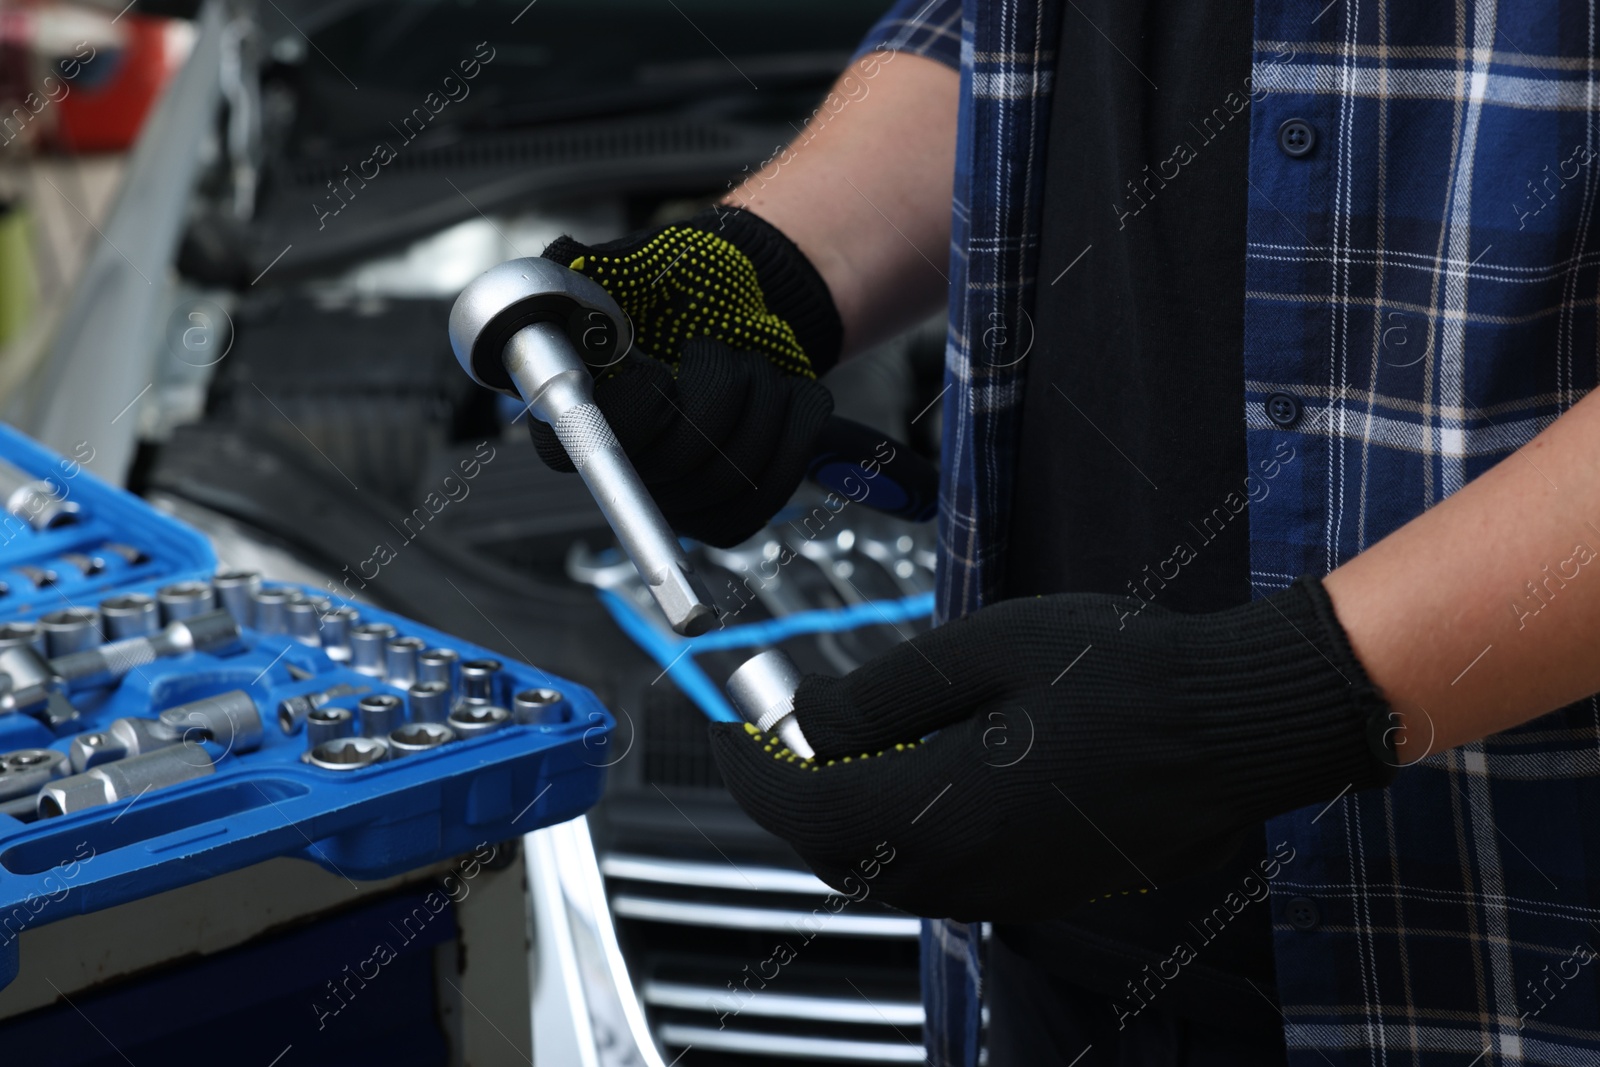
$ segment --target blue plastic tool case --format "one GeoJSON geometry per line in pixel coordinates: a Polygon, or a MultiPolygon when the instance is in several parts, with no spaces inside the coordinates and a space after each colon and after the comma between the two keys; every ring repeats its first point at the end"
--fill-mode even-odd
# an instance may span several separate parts
{"type": "MultiPolygon", "coordinates": [[[[590,691],[398,616],[357,603],[362,622],[382,622],[467,659],[494,658],[503,662],[503,689],[551,688],[565,696],[551,724],[512,723],[482,736],[459,738],[429,751],[354,770],[324,770],[302,761],[307,736],[282,733],[275,713],[281,699],[345,684],[376,693],[406,694],[290,636],[242,629],[243,650],[220,656],[197,652],[143,665],[111,688],[72,695],[80,718],[56,729],[20,711],[0,715],[0,754],[31,748],[68,749],[74,736],[125,716],[153,718],[166,708],[232,690],[247,690],[262,717],[264,740],[255,752],[231,752],[208,742],[216,773],[125,801],[33,821],[0,813],[0,987],[17,976],[19,935],[24,929],[143,897],[279,856],[299,856],[352,880],[386,877],[580,815],[600,798],[612,718],[590,691]]],[[[218,564],[205,537],[12,430],[0,425],[0,458],[52,484],[80,507],[77,523],[41,532],[0,511],[0,625],[68,607],[92,607],[113,594],[155,591],[175,582],[212,577],[218,564]],[[93,556],[103,568],[93,575],[61,561],[72,552],[93,556]],[[41,589],[31,567],[54,571],[55,581],[41,589]],[[106,551],[107,543],[136,550],[106,551]]],[[[343,604],[324,589],[286,586],[343,604]]],[[[330,702],[355,709],[358,694],[330,702]]]]}

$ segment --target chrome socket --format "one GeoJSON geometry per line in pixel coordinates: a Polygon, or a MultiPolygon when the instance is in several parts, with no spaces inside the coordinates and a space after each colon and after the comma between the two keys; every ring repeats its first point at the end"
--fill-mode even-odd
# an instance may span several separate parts
{"type": "Polygon", "coordinates": [[[349,662],[352,654],[351,643],[351,632],[353,627],[359,623],[359,613],[353,608],[342,606],[326,611],[321,620],[321,640],[325,654],[335,662],[349,662]]]}
{"type": "Polygon", "coordinates": [[[20,644],[0,649],[0,671],[10,683],[0,688],[0,712],[18,712],[33,713],[51,703],[52,699],[65,697],[65,682],[52,668],[51,663],[47,661],[30,644],[20,644]]]}
{"type": "Polygon", "coordinates": [[[406,724],[392,731],[387,738],[388,747],[395,758],[425,752],[438,747],[454,739],[455,733],[443,723],[429,721],[406,724]]]}
{"type": "Polygon", "coordinates": [[[385,677],[386,664],[385,651],[387,643],[398,634],[394,626],[386,623],[376,622],[356,625],[350,630],[351,667],[358,672],[380,678],[385,677]]]}
{"type": "Polygon", "coordinates": [[[426,642],[417,637],[405,636],[390,639],[385,646],[385,678],[389,684],[398,688],[408,688],[418,679],[419,657],[426,648],[426,642]]]}
{"type": "Polygon", "coordinates": [[[161,611],[163,622],[177,621],[214,610],[215,602],[214,589],[209,581],[185,581],[169,585],[158,590],[156,595],[161,611]]]}
{"type": "Polygon", "coordinates": [[[218,573],[213,580],[215,591],[222,607],[230,613],[241,628],[254,628],[254,594],[261,588],[261,575],[256,571],[233,570],[218,573]]]}
{"type": "Polygon", "coordinates": [[[50,612],[40,617],[39,626],[45,635],[47,652],[51,658],[97,646],[103,642],[102,619],[97,609],[84,607],[73,607],[50,612]]]}
{"type": "Polygon", "coordinates": [[[313,749],[327,741],[352,736],[355,732],[355,716],[348,708],[324,706],[310,710],[305,719],[305,726],[308,748],[313,749]]]}
{"type": "Polygon", "coordinates": [[[514,696],[511,710],[517,722],[535,725],[550,725],[565,721],[569,717],[566,699],[560,691],[546,688],[522,690],[514,696]]]}
{"type": "Polygon", "coordinates": [[[159,714],[159,723],[188,741],[206,740],[222,746],[226,751],[243,753],[258,750],[264,739],[264,729],[260,713],[250,694],[243,690],[235,690],[168,708],[159,714]]]}
{"type": "Polygon", "coordinates": [[[295,591],[279,587],[265,587],[256,590],[252,595],[252,609],[255,629],[262,634],[287,634],[289,630],[287,605],[299,594],[295,591]]]}
{"type": "Polygon", "coordinates": [[[441,682],[448,686],[453,694],[459,685],[460,656],[453,650],[442,647],[425,650],[418,658],[418,682],[441,682]]]}
{"type": "Polygon", "coordinates": [[[744,720],[762,731],[775,733],[790,750],[807,760],[814,758],[815,753],[805,736],[794,713],[794,696],[802,677],[798,667],[788,655],[780,650],[771,649],[750,658],[729,676],[726,687],[731,702],[744,720]]]}
{"type": "Polygon", "coordinates": [[[100,611],[106,625],[106,636],[113,641],[127,638],[152,636],[161,628],[159,607],[154,598],[142,593],[128,593],[110,597],[100,603],[100,611]]]}
{"type": "Polygon", "coordinates": [[[323,598],[311,598],[303,597],[292,599],[285,605],[288,632],[299,643],[313,647],[321,647],[321,618],[331,607],[331,602],[323,598]]]}
{"type": "Polygon", "coordinates": [[[411,686],[408,693],[410,705],[410,720],[415,723],[427,722],[442,723],[448,718],[451,709],[452,691],[446,683],[437,681],[421,681],[411,686]]]}
{"type": "Polygon", "coordinates": [[[302,759],[312,766],[333,771],[348,771],[357,770],[382,762],[388,753],[383,741],[365,737],[346,736],[330,739],[316,745],[303,755],[302,759]]]}
{"type": "Polygon", "coordinates": [[[511,721],[511,713],[504,707],[490,704],[462,703],[453,709],[447,720],[447,724],[456,734],[464,739],[469,739],[499,730],[511,721]]]}
{"type": "Polygon", "coordinates": [[[504,665],[496,659],[476,659],[461,663],[460,673],[462,697],[469,700],[487,701],[493,704],[496,700],[499,675],[504,665]]]}
{"type": "Polygon", "coordinates": [[[321,694],[304,694],[286,698],[280,701],[277,711],[278,724],[285,735],[292,735],[301,729],[310,713],[320,706],[315,699],[321,694]]]}
{"type": "Polygon", "coordinates": [[[335,698],[362,694],[368,691],[369,687],[340,684],[325,690],[292,696],[280,701],[277,712],[280,729],[287,735],[292,735],[300,730],[311,712],[326,705],[335,698]]]}
{"type": "Polygon", "coordinates": [[[46,635],[36,623],[29,621],[15,621],[0,624],[0,650],[21,645],[33,648],[41,657],[47,655],[46,635]]]}
{"type": "Polygon", "coordinates": [[[405,706],[401,699],[390,694],[373,694],[361,698],[357,705],[360,716],[361,734],[368,737],[385,738],[390,732],[405,724],[405,706]]]}
{"type": "Polygon", "coordinates": [[[34,530],[42,532],[77,522],[80,516],[80,506],[66,498],[66,489],[45,478],[37,478],[8,462],[0,461],[0,498],[6,511],[11,515],[29,524],[34,530]]]}

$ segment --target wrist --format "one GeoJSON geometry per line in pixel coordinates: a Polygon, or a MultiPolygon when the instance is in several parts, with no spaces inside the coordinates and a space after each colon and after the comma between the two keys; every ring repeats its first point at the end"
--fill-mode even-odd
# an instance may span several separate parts
{"type": "Polygon", "coordinates": [[[1399,764],[1392,749],[1393,719],[1387,704],[1353,651],[1321,582],[1305,577],[1280,593],[1225,612],[1191,617],[1175,683],[1187,704],[1203,713],[1205,734],[1230,800],[1244,818],[1258,820],[1324,800],[1344,792],[1387,785],[1399,764]]]}
{"type": "Polygon", "coordinates": [[[748,209],[722,204],[704,210],[688,220],[690,224],[727,240],[752,262],[767,310],[788,323],[819,378],[838,362],[842,344],[843,324],[833,291],[817,266],[784,231],[748,209]]]}

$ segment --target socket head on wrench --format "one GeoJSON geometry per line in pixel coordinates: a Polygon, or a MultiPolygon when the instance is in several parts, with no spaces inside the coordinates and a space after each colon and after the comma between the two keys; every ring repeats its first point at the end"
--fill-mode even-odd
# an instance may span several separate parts
{"type": "Polygon", "coordinates": [[[775,733],[784,744],[803,759],[809,760],[816,756],[794,713],[794,697],[802,679],[800,669],[786,653],[778,649],[768,649],[748,659],[728,677],[726,688],[730,701],[744,720],[764,732],[775,733]]]}
{"type": "Polygon", "coordinates": [[[452,347],[464,371],[480,385],[523,400],[503,365],[503,349],[514,334],[535,322],[554,322],[562,327],[585,362],[595,366],[608,366],[627,352],[632,342],[631,325],[616,303],[599,283],[549,259],[527,258],[503,262],[477,278],[459,295],[450,314],[449,333],[452,347]]]}

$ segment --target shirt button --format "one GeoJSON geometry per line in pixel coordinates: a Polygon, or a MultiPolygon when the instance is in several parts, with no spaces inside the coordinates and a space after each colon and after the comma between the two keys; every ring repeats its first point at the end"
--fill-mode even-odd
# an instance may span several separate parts
{"type": "Polygon", "coordinates": [[[1305,897],[1297,897],[1291,899],[1287,904],[1285,913],[1288,920],[1295,929],[1306,932],[1316,929],[1320,924],[1320,913],[1314,901],[1305,897]]]}
{"type": "Polygon", "coordinates": [[[1265,402],[1265,409],[1269,418],[1275,425],[1286,429],[1293,426],[1300,419],[1303,409],[1299,399],[1289,394],[1280,392],[1269,395],[1265,402]]]}
{"type": "Polygon", "coordinates": [[[1292,158],[1304,157],[1314,150],[1316,142],[1316,130],[1310,123],[1298,118],[1291,118],[1281,125],[1278,132],[1278,142],[1282,151],[1292,158]]]}

